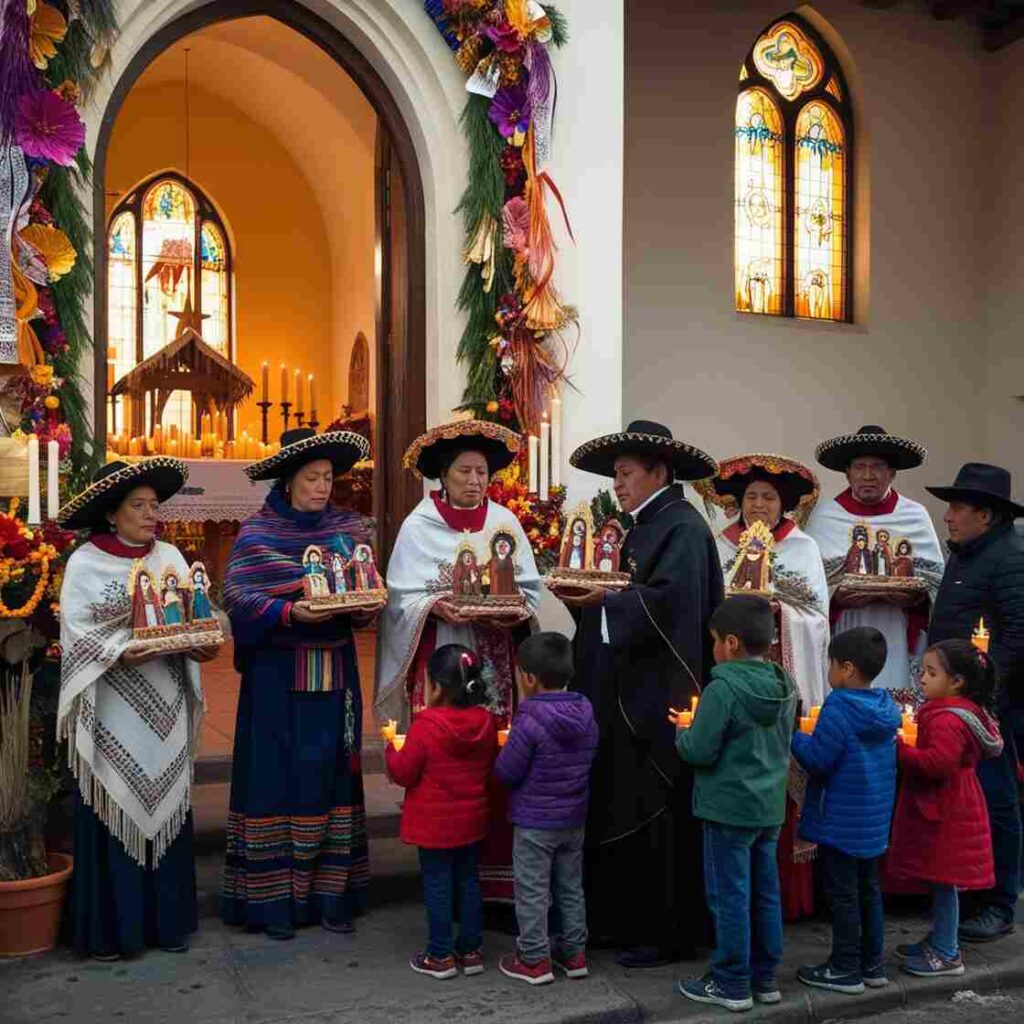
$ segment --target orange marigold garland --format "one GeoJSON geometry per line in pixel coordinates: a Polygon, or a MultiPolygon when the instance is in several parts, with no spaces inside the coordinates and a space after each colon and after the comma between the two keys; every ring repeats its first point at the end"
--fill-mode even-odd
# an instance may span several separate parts
{"type": "Polygon", "coordinates": [[[506,507],[516,515],[531,545],[539,569],[542,574],[557,562],[565,520],[563,509],[566,492],[564,486],[551,487],[547,501],[541,501],[536,493],[530,492],[526,483],[527,475],[527,454],[525,448],[509,467],[495,476],[488,491],[488,499],[506,507]]]}

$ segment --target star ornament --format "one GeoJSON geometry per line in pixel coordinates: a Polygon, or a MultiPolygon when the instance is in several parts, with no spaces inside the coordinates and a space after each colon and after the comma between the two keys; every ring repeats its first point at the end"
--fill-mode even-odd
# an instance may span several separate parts
{"type": "Polygon", "coordinates": [[[201,336],[202,332],[202,321],[209,318],[210,314],[200,314],[194,311],[190,292],[186,297],[184,307],[181,311],[172,311],[167,314],[178,320],[178,328],[176,336],[180,337],[189,327],[201,336]]]}

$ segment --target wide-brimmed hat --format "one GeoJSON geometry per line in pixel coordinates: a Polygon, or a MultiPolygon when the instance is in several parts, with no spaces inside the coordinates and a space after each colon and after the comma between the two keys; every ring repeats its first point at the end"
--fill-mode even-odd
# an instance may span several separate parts
{"type": "Polygon", "coordinates": [[[408,447],[403,459],[404,467],[427,479],[439,480],[444,463],[461,451],[478,451],[486,458],[490,475],[495,474],[510,465],[521,449],[521,436],[500,424],[478,420],[462,420],[436,426],[419,437],[408,447]]]}
{"type": "Polygon", "coordinates": [[[570,455],[570,464],[576,468],[605,477],[615,477],[614,462],[622,455],[653,455],[663,459],[672,467],[675,479],[687,481],[709,478],[717,473],[718,465],[710,455],[688,443],[674,439],[669,427],[651,421],[637,420],[630,423],[625,431],[596,438],[581,445],[570,455]]]}
{"type": "Polygon", "coordinates": [[[967,463],[960,470],[953,485],[944,487],[926,487],[927,491],[944,502],[962,501],[985,507],[992,507],[1010,514],[1015,518],[1024,518],[1024,507],[1011,498],[1011,475],[1005,468],[983,463],[967,463]]]}
{"type": "Polygon", "coordinates": [[[816,460],[828,469],[845,473],[855,458],[867,456],[876,456],[885,460],[895,471],[915,468],[923,464],[927,456],[927,449],[917,442],[891,434],[883,427],[875,425],[862,426],[855,434],[842,435],[819,444],[815,451],[816,460]]]}
{"type": "Polygon", "coordinates": [[[797,512],[797,518],[804,521],[817,502],[819,495],[819,484],[815,473],[807,466],[793,458],[771,454],[755,453],[735,456],[720,462],[718,474],[711,480],[697,482],[694,487],[705,499],[723,508],[730,517],[739,513],[746,487],[755,480],[763,480],[771,483],[779,493],[783,513],[797,512]]]}
{"type": "Polygon", "coordinates": [[[91,528],[101,524],[106,514],[116,508],[133,489],[142,486],[153,487],[159,501],[163,502],[179,491],[188,478],[188,468],[180,459],[164,456],[158,456],[131,463],[120,461],[109,462],[95,472],[92,484],[65,504],[58,513],[57,523],[68,530],[91,528]]]}
{"type": "Polygon", "coordinates": [[[303,427],[285,431],[280,438],[281,448],[275,454],[245,467],[245,472],[252,481],[287,478],[310,462],[321,459],[328,459],[332,464],[334,475],[339,476],[349,471],[359,461],[368,458],[370,452],[369,443],[362,435],[346,431],[335,431],[318,434],[311,428],[303,427]]]}

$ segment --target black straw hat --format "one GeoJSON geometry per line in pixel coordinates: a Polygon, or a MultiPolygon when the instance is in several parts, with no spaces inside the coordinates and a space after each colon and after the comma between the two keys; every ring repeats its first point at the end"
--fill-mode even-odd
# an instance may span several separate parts
{"type": "Polygon", "coordinates": [[[841,435],[821,443],[815,450],[815,457],[820,464],[831,470],[845,473],[855,457],[876,456],[885,460],[895,471],[915,468],[923,464],[927,456],[927,448],[914,441],[890,434],[883,426],[870,425],[861,427],[856,434],[841,435]]]}
{"type": "Polygon", "coordinates": [[[605,477],[615,477],[614,462],[622,455],[657,456],[670,465],[676,480],[690,481],[711,478],[717,473],[718,465],[710,455],[690,444],[674,439],[670,428],[652,421],[637,420],[630,423],[624,432],[603,436],[584,443],[570,455],[570,464],[576,468],[605,477]]]}
{"type": "Polygon", "coordinates": [[[427,479],[439,480],[444,465],[460,452],[479,451],[486,459],[491,476],[511,465],[520,450],[521,436],[508,428],[492,422],[476,420],[460,420],[434,427],[416,439],[405,453],[403,460],[404,467],[427,479]]]}
{"type": "Polygon", "coordinates": [[[1011,475],[1005,468],[983,463],[967,463],[960,470],[953,485],[945,487],[926,487],[927,491],[944,502],[961,501],[983,507],[993,507],[1016,518],[1024,518],[1024,507],[1011,498],[1011,475]]]}
{"type": "Polygon", "coordinates": [[[281,449],[273,455],[245,467],[245,472],[252,481],[288,478],[305,464],[320,459],[328,459],[332,464],[334,475],[339,476],[349,471],[358,461],[368,458],[370,450],[368,441],[361,435],[346,431],[335,431],[317,435],[313,428],[303,427],[285,431],[281,436],[281,449]]]}

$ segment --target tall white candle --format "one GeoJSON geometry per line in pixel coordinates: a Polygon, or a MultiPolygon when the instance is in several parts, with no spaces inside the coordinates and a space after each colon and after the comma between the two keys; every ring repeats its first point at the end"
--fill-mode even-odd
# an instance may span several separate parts
{"type": "Polygon", "coordinates": [[[27,447],[28,459],[28,512],[27,521],[29,525],[39,525],[41,521],[40,498],[40,464],[39,441],[37,437],[33,436],[28,441],[27,447]]]}
{"type": "Polygon", "coordinates": [[[59,510],[59,478],[58,474],[59,460],[59,443],[55,440],[48,441],[47,456],[47,519],[55,519],[59,510]]]}
{"type": "Polygon", "coordinates": [[[538,490],[538,439],[536,435],[529,435],[528,440],[528,465],[529,491],[536,494],[538,490]]]}
{"type": "Polygon", "coordinates": [[[551,403],[551,484],[556,487],[562,485],[562,473],[561,460],[562,456],[561,439],[561,398],[554,396],[551,403]]]}
{"type": "Polygon", "coordinates": [[[539,466],[539,496],[541,501],[549,500],[549,494],[551,435],[550,426],[545,413],[545,417],[541,424],[539,466]]]}

